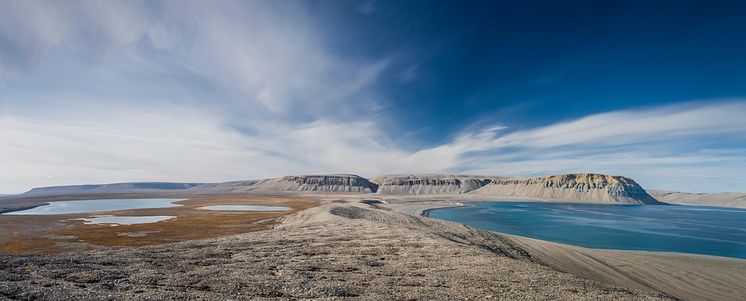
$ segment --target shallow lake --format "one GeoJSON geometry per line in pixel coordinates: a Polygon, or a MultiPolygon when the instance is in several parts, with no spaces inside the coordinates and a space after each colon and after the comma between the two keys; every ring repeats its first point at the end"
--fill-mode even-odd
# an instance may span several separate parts
{"type": "Polygon", "coordinates": [[[76,219],[84,221],[84,224],[102,224],[121,225],[125,225],[142,224],[151,223],[163,221],[175,218],[175,216],[120,216],[103,215],[86,218],[76,219]]]}
{"type": "Polygon", "coordinates": [[[527,202],[470,202],[461,207],[432,210],[429,217],[458,222],[488,230],[538,239],[595,248],[676,252],[702,254],[741,258],[746,258],[746,210],[705,206],[603,205],[527,202]]]}
{"type": "Polygon", "coordinates": [[[84,200],[60,201],[50,202],[49,204],[21,211],[15,211],[4,213],[6,215],[45,215],[68,214],[97,212],[123,210],[138,209],[163,208],[182,206],[173,202],[185,200],[186,199],[161,198],[157,199],[106,199],[84,200]]]}
{"type": "Polygon", "coordinates": [[[282,206],[274,206],[252,205],[215,205],[209,206],[198,207],[198,209],[207,210],[230,211],[288,211],[292,210],[291,208],[282,206]]]}

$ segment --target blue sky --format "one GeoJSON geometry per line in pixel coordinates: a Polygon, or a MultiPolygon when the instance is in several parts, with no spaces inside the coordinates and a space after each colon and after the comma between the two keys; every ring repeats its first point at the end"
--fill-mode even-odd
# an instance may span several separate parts
{"type": "Polygon", "coordinates": [[[313,173],[354,173],[366,176],[390,173],[466,173],[531,176],[575,172],[597,172],[631,176],[647,188],[689,191],[746,191],[746,27],[746,4],[735,1],[495,1],[465,4],[430,1],[9,1],[0,4],[0,169],[0,193],[17,193],[36,186],[133,181],[221,181],[313,173]]]}

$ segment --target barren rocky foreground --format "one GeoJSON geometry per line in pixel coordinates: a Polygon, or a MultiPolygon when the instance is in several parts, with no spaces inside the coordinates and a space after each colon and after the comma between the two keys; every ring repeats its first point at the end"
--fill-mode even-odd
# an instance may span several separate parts
{"type": "Polygon", "coordinates": [[[465,300],[486,299],[521,300],[666,300],[671,298],[661,293],[624,288],[561,272],[539,263],[510,238],[458,224],[407,215],[360,203],[331,202],[294,214],[274,229],[213,239],[199,240],[173,244],[102,251],[48,255],[0,255],[0,298],[27,300],[190,300],[301,299],[305,298],[367,300],[465,300]]]}

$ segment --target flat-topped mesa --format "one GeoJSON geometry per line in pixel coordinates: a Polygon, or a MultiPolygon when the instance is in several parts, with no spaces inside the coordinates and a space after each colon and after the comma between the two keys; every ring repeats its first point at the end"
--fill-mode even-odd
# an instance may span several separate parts
{"type": "Polygon", "coordinates": [[[38,188],[26,194],[34,197],[41,193],[48,194],[115,193],[162,193],[171,192],[200,194],[205,193],[245,193],[308,192],[372,193],[388,195],[452,195],[467,194],[472,198],[488,199],[491,197],[506,196],[518,199],[547,199],[574,202],[633,204],[661,204],[634,181],[626,177],[595,174],[572,174],[527,178],[487,176],[437,174],[433,175],[388,175],[367,179],[353,174],[332,174],[328,175],[311,175],[289,176],[270,179],[201,184],[187,183],[130,183],[99,185],[87,185],[63,187],[38,188]]]}
{"type": "Polygon", "coordinates": [[[378,185],[377,185],[362,177],[355,175],[341,174],[343,175],[316,175],[286,176],[266,183],[260,186],[264,189],[276,189],[282,191],[308,191],[331,192],[344,192],[367,193],[373,193],[377,191],[378,185]]]}
{"type": "Polygon", "coordinates": [[[479,189],[472,191],[471,194],[499,195],[543,198],[578,201],[587,201],[607,203],[642,204],[661,204],[632,179],[626,177],[597,174],[568,174],[543,177],[523,178],[497,179],[479,189]]]}
{"type": "Polygon", "coordinates": [[[415,195],[426,194],[462,194],[479,188],[493,181],[496,177],[488,177],[461,175],[390,175],[372,178],[371,181],[379,186],[378,193],[383,194],[411,194],[415,195]]]}
{"type": "Polygon", "coordinates": [[[153,191],[170,191],[190,189],[200,185],[199,183],[183,183],[161,182],[132,182],[130,183],[93,184],[81,185],[55,186],[34,188],[23,194],[26,195],[55,195],[78,194],[91,194],[114,193],[146,192],[153,191]]]}

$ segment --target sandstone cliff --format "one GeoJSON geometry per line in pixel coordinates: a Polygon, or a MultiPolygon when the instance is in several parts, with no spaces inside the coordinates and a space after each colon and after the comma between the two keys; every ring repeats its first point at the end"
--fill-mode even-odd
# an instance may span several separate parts
{"type": "Polygon", "coordinates": [[[389,175],[371,178],[371,182],[375,183],[379,186],[378,193],[383,194],[411,194],[415,195],[424,194],[462,194],[479,188],[493,181],[497,177],[486,177],[462,175],[389,175]]]}
{"type": "Polygon", "coordinates": [[[258,185],[269,180],[247,180],[243,181],[235,181],[216,183],[211,183],[201,184],[191,189],[192,191],[205,192],[248,192],[256,189],[258,185]]]}
{"type": "Polygon", "coordinates": [[[369,180],[360,176],[347,174],[313,175],[291,176],[269,179],[203,184],[181,183],[134,183],[99,185],[86,185],[63,187],[37,188],[24,195],[32,196],[40,194],[51,195],[124,192],[130,193],[149,192],[172,192],[182,194],[231,193],[324,192],[357,193],[375,193],[385,195],[467,195],[471,198],[501,196],[601,203],[646,204],[660,204],[631,179],[625,177],[594,174],[573,174],[543,177],[526,178],[458,175],[392,175],[375,177],[369,180]]]}
{"type": "Polygon", "coordinates": [[[317,175],[289,176],[268,180],[257,185],[256,191],[308,191],[331,192],[369,193],[377,192],[377,185],[362,177],[356,175],[342,174],[340,175],[317,175]]]}
{"type": "Polygon", "coordinates": [[[495,195],[544,198],[577,201],[583,201],[607,203],[642,204],[660,204],[652,197],[638,184],[630,178],[597,174],[567,174],[554,176],[527,178],[497,179],[478,189],[470,192],[470,194],[495,195]]]}

